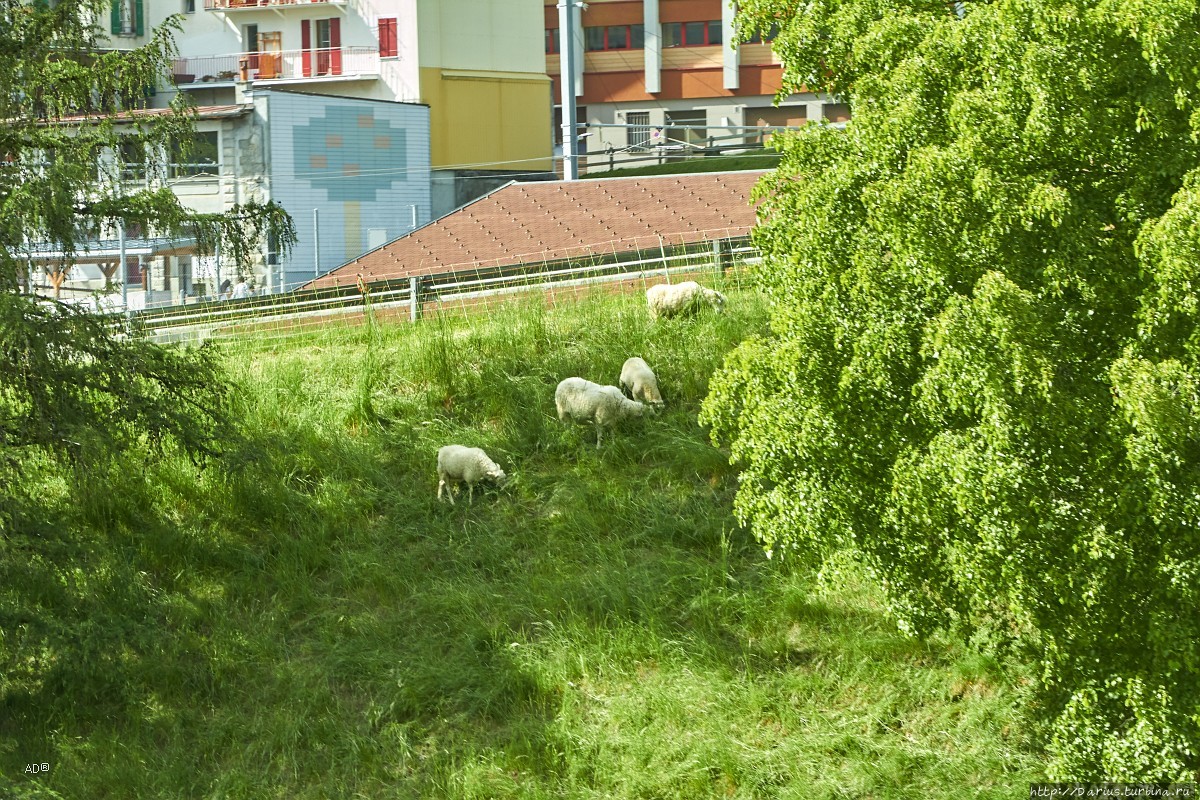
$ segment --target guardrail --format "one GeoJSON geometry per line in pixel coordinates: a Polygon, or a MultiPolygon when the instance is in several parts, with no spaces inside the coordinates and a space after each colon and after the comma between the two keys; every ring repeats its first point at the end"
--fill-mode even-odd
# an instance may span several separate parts
{"type": "Polygon", "coordinates": [[[742,266],[759,262],[759,255],[746,237],[733,237],[662,249],[658,252],[636,251],[609,254],[584,262],[577,260],[544,261],[505,267],[477,268],[465,266],[433,274],[414,276],[403,275],[371,283],[232,300],[222,300],[139,312],[121,318],[132,334],[165,342],[191,342],[232,337],[254,331],[285,335],[302,333],[335,320],[354,321],[373,313],[417,321],[425,311],[457,308],[467,311],[486,309],[491,302],[524,292],[539,291],[550,293],[595,287],[626,285],[650,286],[658,278],[670,279],[683,274],[709,274],[722,283],[742,266]]]}
{"type": "Polygon", "coordinates": [[[364,78],[378,76],[380,71],[378,49],[366,46],[288,50],[269,52],[248,52],[176,58],[173,63],[173,81],[176,86],[185,87],[240,80],[256,81],[303,80],[337,78],[364,78]]]}
{"type": "Polygon", "coordinates": [[[204,9],[208,11],[217,10],[221,11],[228,10],[285,7],[298,5],[305,6],[345,5],[347,0],[204,0],[204,9]]]}

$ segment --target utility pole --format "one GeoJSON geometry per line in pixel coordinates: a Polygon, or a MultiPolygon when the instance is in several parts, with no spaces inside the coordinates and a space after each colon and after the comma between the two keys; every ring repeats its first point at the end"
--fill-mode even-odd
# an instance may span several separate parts
{"type": "Polygon", "coordinates": [[[576,5],[583,5],[577,0],[563,0],[558,4],[560,24],[560,74],[562,89],[562,148],[565,180],[571,181],[578,180],[577,131],[575,74],[574,19],[576,5]]]}

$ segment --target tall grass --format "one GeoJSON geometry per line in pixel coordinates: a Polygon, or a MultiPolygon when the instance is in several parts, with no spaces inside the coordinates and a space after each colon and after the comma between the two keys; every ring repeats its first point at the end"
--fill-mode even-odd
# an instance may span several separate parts
{"type": "Polygon", "coordinates": [[[861,572],[849,561],[821,574],[767,560],[730,515],[737,477],[694,420],[710,374],[731,346],[766,323],[756,294],[733,291],[728,314],[651,323],[637,299],[597,295],[554,311],[533,300],[497,307],[488,317],[444,317],[408,324],[337,327],[288,343],[249,339],[227,347],[242,432],[219,461],[200,468],[184,460],[112,464],[101,474],[42,477],[0,554],[4,663],[25,665],[0,680],[0,772],[14,797],[390,798],[1011,797],[1040,774],[1016,710],[1019,675],[945,640],[921,644],[898,634],[861,572]],[[655,367],[668,405],[663,415],[621,430],[597,450],[592,431],[558,422],[551,397],[557,381],[571,374],[615,384],[623,359],[637,353],[655,367]],[[435,452],[446,442],[482,446],[513,478],[453,507],[436,502],[435,452]],[[30,776],[26,765],[44,762],[51,771],[30,776]]]}

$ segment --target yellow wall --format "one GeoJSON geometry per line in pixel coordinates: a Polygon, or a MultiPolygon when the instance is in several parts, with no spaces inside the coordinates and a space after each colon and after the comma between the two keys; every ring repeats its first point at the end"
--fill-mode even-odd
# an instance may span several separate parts
{"type": "Polygon", "coordinates": [[[513,73],[421,68],[421,90],[423,101],[429,104],[431,112],[431,160],[433,169],[457,167],[466,169],[552,171],[551,81],[545,74],[513,73]]]}

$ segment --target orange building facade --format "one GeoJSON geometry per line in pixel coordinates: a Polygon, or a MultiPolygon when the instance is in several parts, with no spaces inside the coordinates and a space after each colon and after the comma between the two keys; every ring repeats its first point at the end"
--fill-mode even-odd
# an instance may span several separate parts
{"type": "Polygon", "coordinates": [[[556,141],[561,145],[561,52],[570,43],[574,48],[577,117],[581,127],[581,171],[590,172],[753,147],[774,130],[821,119],[842,123],[850,116],[847,106],[827,95],[803,92],[789,95],[776,107],[774,98],[781,85],[782,67],[768,40],[738,44],[733,22],[735,10],[727,0],[591,0],[575,14],[574,29],[568,37],[560,29],[558,0],[544,0],[547,70],[553,80],[556,115],[556,141]]]}

